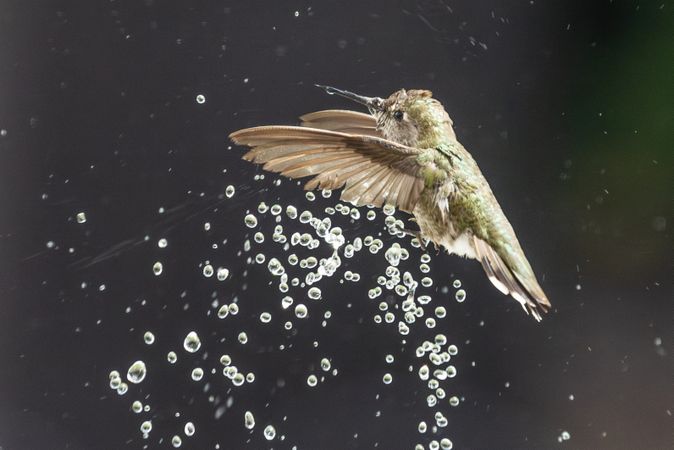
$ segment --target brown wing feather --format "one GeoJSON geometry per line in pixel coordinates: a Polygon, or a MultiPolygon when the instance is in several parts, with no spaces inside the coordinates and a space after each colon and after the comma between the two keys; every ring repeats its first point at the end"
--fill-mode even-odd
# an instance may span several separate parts
{"type": "Polygon", "coordinates": [[[370,136],[383,137],[376,129],[377,122],[373,116],[359,112],[347,110],[322,110],[301,116],[302,126],[312,128],[316,128],[353,134],[369,135],[370,136]]]}
{"type": "Polygon", "coordinates": [[[231,134],[230,138],[236,143],[251,146],[251,150],[242,157],[247,160],[263,165],[264,169],[282,174],[291,178],[315,177],[305,184],[305,189],[325,188],[335,189],[345,186],[341,199],[360,205],[368,204],[380,207],[386,203],[390,203],[407,212],[412,212],[424,187],[423,180],[418,176],[420,167],[416,159],[421,150],[399,144],[368,133],[352,134],[328,129],[374,128],[376,124],[371,116],[351,111],[329,110],[304,115],[305,124],[311,123],[325,128],[281,126],[267,126],[244,129],[231,134]]]}
{"type": "Polygon", "coordinates": [[[473,240],[477,258],[481,263],[488,277],[494,286],[503,293],[511,296],[521,303],[527,313],[531,313],[534,318],[539,321],[541,320],[541,312],[547,312],[550,306],[549,302],[539,285],[533,286],[529,283],[526,284],[522,281],[523,277],[510,269],[494,249],[486,242],[474,235],[473,240]]]}

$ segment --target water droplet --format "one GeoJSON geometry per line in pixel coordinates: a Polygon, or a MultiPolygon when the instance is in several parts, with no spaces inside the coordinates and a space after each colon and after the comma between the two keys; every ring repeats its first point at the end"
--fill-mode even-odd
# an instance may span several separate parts
{"type": "Polygon", "coordinates": [[[170,364],[175,364],[177,361],[177,355],[175,352],[171,351],[167,353],[167,359],[170,364]]]}
{"type": "Polygon", "coordinates": [[[140,429],[143,434],[149,434],[152,429],[152,422],[148,420],[141,423],[140,429]]]}
{"type": "Polygon", "coordinates": [[[260,321],[263,323],[268,323],[271,321],[272,317],[270,313],[268,312],[262,312],[260,316],[260,321]]]}
{"type": "Polygon", "coordinates": [[[255,421],[253,413],[249,411],[246,411],[244,415],[244,424],[247,429],[253,429],[255,425],[255,421]]]}
{"type": "Polygon", "coordinates": [[[460,303],[466,300],[466,291],[462,289],[460,289],[456,292],[455,297],[456,301],[460,303]]]}
{"type": "Polygon", "coordinates": [[[391,384],[391,383],[393,380],[393,378],[391,374],[390,373],[386,373],[385,375],[384,373],[383,380],[384,384],[391,384]]]}
{"type": "Polygon", "coordinates": [[[267,440],[272,440],[274,439],[276,435],[276,431],[273,425],[267,425],[264,430],[264,435],[267,440]]]}
{"type": "Polygon", "coordinates": [[[203,369],[202,369],[198,367],[196,368],[194,368],[191,373],[191,378],[195,381],[199,381],[202,379],[204,374],[203,369]]]}
{"type": "Polygon", "coordinates": [[[185,350],[191,353],[195,353],[201,347],[201,343],[199,337],[196,332],[192,331],[185,337],[183,344],[185,350]]]}
{"type": "Polygon", "coordinates": [[[206,100],[205,96],[201,94],[198,94],[196,97],[196,102],[199,104],[204,104],[206,100]]]}
{"type": "Polygon", "coordinates": [[[153,333],[149,331],[148,331],[144,333],[144,342],[149,345],[151,345],[154,343],[155,339],[155,337],[153,333]]]}
{"type": "Polygon", "coordinates": [[[137,384],[143,381],[147,373],[145,364],[142,360],[138,360],[132,364],[129,368],[127,372],[127,378],[131,383],[137,384]]]}
{"type": "Polygon", "coordinates": [[[142,412],[143,408],[143,406],[141,402],[137,400],[132,403],[132,411],[137,414],[142,412]]]}
{"type": "Polygon", "coordinates": [[[78,212],[76,215],[76,219],[77,223],[82,224],[86,222],[87,220],[87,218],[85,212],[78,212]]]}
{"type": "Polygon", "coordinates": [[[244,219],[244,222],[247,227],[252,228],[256,227],[258,223],[256,216],[252,214],[247,214],[244,219]]]}
{"type": "Polygon", "coordinates": [[[214,271],[213,266],[209,264],[206,264],[204,267],[202,272],[205,277],[209,278],[213,275],[214,271]]]}
{"type": "Polygon", "coordinates": [[[303,304],[297,304],[295,308],[295,314],[298,318],[302,319],[307,317],[308,311],[305,305],[303,304]]]}
{"type": "Polygon", "coordinates": [[[229,305],[225,304],[221,306],[218,311],[217,314],[220,319],[223,319],[227,317],[229,313],[229,305]]]}
{"type": "Polygon", "coordinates": [[[181,446],[182,444],[182,440],[179,435],[174,435],[172,438],[171,443],[174,448],[177,448],[181,446]]]}
{"type": "Polygon", "coordinates": [[[308,376],[307,381],[308,386],[313,387],[315,387],[317,384],[318,380],[316,376],[312,374],[308,376]]]}
{"type": "Polygon", "coordinates": [[[187,422],[184,427],[184,434],[187,436],[193,436],[195,433],[195,425],[191,422],[187,422]]]}
{"type": "Polygon", "coordinates": [[[224,281],[229,275],[229,271],[228,269],[223,267],[219,267],[217,270],[217,279],[220,281],[224,281]]]}
{"type": "Polygon", "coordinates": [[[242,344],[246,344],[248,341],[248,337],[245,331],[238,334],[238,341],[242,344]]]}
{"type": "Polygon", "coordinates": [[[286,309],[293,304],[293,298],[289,296],[285,296],[282,300],[281,303],[283,309],[286,309]]]}
{"type": "Polygon", "coordinates": [[[307,294],[309,298],[313,300],[317,300],[321,298],[321,290],[317,287],[312,287],[308,290],[307,294]]]}

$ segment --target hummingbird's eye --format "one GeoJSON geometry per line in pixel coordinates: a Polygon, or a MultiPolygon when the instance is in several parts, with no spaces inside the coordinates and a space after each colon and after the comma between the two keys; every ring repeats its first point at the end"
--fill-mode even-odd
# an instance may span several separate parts
{"type": "Polygon", "coordinates": [[[393,116],[397,121],[401,121],[403,119],[404,115],[403,111],[399,110],[395,110],[397,111],[394,111],[393,116]]]}

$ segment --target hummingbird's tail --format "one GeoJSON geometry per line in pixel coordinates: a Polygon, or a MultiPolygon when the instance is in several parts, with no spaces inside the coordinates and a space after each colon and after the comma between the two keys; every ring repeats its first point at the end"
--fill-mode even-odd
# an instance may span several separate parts
{"type": "Polygon", "coordinates": [[[510,295],[521,304],[527,314],[531,314],[537,321],[542,321],[541,313],[546,313],[551,306],[550,302],[537,281],[529,264],[522,253],[521,257],[522,261],[513,261],[512,257],[506,259],[508,263],[486,242],[479,238],[473,237],[476,256],[480,261],[488,277],[494,286],[506,295],[510,295]]]}

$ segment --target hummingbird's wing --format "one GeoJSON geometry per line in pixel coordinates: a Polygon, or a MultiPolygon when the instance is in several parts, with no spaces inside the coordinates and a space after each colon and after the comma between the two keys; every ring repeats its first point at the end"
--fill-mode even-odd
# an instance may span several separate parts
{"type": "Polygon", "coordinates": [[[474,245],[476,256],[493,285],[503,293],[511,296],[521,304],[527,313],[531,313],[536,320],[541,321],[541,312],[547,312],[551,305],[545,294],[537,281],[532,269],[512,232],[512,236],[504,246],[515,245],[517,249],[501,248],[497,251],[485,241],[476,236],[473,236],[474,245]]]}
{"type": "Polygon", "coordinates": [[[337,189],[347,185],[341,194],[341,199],[357,205],[371,205],[380,207],[387,203],[407,212],[412,212],[424,187],[423,179],[419,175],[420,166],[416,157],[424,151],[403,145],[379,137],[346,133],[306,127],[284,126],[262,126],[236,131],[229,136],[236,143],[253,147],[242,158],[263,165],[264,169],[292,178],[314,177],[305,185],[305,189],[337,189]]]}
{"type": "Polygon", "coordinates": [[[354,111],[346,110],[324,110],[306,114],[300,117],[303,127],[316,128],[346,133],[383,137],[376,129],[377,124],[375,119],[372,115],[354,111]]]}

